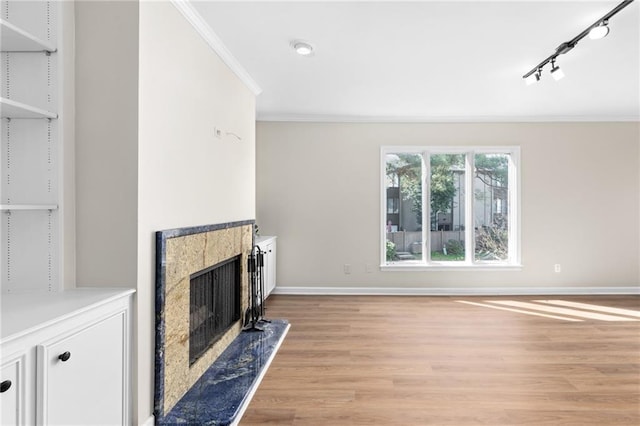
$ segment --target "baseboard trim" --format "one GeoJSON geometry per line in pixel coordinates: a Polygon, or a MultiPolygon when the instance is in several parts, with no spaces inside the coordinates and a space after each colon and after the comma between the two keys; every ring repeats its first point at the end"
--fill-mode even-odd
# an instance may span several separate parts
{"type": "Polygon", "coordinates": [[[140,424],[142,425],[139,426],[154,426],[155,424],[155,418],[152,414],[147,420],[140,424]]]}
{"type": "Polygon", "coordinates": [[[553,295],[640,295],[640,286],[625,286],[623,287],[492,287],[470,288],[465,287],[455,288],[410,288],[402,287],[394,288],[360,287],[276,287],[271,294],[292,295],[382,295],[431,296],[482,296],[553,295]]]}

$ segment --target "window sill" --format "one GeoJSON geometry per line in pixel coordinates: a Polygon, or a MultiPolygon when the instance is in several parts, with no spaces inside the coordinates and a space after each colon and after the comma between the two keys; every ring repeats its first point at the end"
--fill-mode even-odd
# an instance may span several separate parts
{"type": "Polygon", "coordinates": [[[432,262],[428,264],[420,262],[413,263],[406,262],[388,263],[380,265],[380,270],[384,272],[411,271],[409,272],[422,271],[522,271],[522,264],[501,264],[495,263],[475,264],[460,262],[446,262],[432,262]]]}

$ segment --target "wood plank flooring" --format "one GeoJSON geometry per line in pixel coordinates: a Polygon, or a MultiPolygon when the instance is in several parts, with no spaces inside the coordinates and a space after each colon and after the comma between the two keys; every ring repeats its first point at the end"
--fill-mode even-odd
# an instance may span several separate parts
{"type": "MultiPolygon", "coordinates": [[[[458,302],[512,301],[531,302],[542,297],[473,297],[293,296],[273,295],[267,301],[267,317],[289,319],[291,328],[239,425],[422,425],[640,425],[640,322],[636,316],[618,315],[627,321],[606,321],[575,316],[581,321],[570,321],[475,305],[458,302]]],[[[640,311],[640,296],[554,297],[553,299],[640,311]]]]}

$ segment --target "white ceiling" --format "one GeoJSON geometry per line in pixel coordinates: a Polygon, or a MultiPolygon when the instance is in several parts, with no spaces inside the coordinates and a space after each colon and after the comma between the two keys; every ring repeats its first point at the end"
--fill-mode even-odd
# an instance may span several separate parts
{"type": "Polygon", "coordinates": [[[382,1],[320,2],[298,1],[279,2],[215,1],[191,0],[191,4],[262,91],[257,98],[258,120],[451,121],[640,120],[640,2],[634,2],[610,19],[610,34],[601,40],[584,39],[570,52],[557,59],[567,77],[557,82],[549,75],[550,65],[546,66],[540,83],[526,87],[521,76],[554,52],[558,45],[573,38],[616,6],[621,1],[439,1],[382,1]],[[307,40],[316,47],[313,57],[298,56],[289,45],[293,39],[307,40]]]}

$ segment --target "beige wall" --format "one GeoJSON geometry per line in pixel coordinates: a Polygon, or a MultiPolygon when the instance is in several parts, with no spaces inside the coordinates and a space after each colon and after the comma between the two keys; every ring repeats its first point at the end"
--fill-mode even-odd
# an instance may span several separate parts
{"type": "Polygon", "coordinates": [[[170,2],[141,2],[127,1],[76,1],[76,172],[77,284],[102,287],[125,286],[136,287],[133,376],[133,424],[148,422],[153,409],[154,388],[155,282],[155,231],[166,229],[251,219],[255,218],[255,96],[223,63],[170,2]],[[216,127],[221,130],[221,139],[214,136],[216,127]],[[240,140],[226,132],[241,136],[240,140]]]}
{"type": "Polygon", "coordinates": [[[164,229],[235,221],[255,218],[255,96],[222,62],[177,10],[169,2],[140,2],[140,56],[138,170],[138,294],[138,362],[135,371],[138,380],[137,405],[139,422],[146,421],[151,414],[153,398],[155,283],[155,232],[164,229]],[[214,128],[221,128],[222,138],[214,137],[214,128]],[[226,132],[233,132],[243,139],[238,140],[226,132]]]}
{"type": "Polygon", "coordinates": [[[623,287],[639,285],[639,164],[639,123],[571,123],[439,124],[297,123],[259,122],[257,128],[257,221],[263,235],[278,235],[277,284],[280,290],[290,287],[467,288],[623,287]],[[521,146],[522,271],[431,272],[381,272],[378,267],[380,256],[380,149],[382,145],[514,145],[521,146]],[[353,272],[348,275],[343,272],[343,264],[350,264],[353,272]],[[556,262],[562,265],[562,273],[555,273],[553,266],[556,262]],[[371,274],[366,272],[366,265],[373,265],[371,274]]]}
{"type": "Polygon", "coordinates": [[[138,155],[137,139],[138,131],[138,2],[78,1],[75,5],[76,18],[75,37],[76,69],[76,233],[76,280],[79,286],[135,286],[137,274],[137,189],[138,155]]]}

